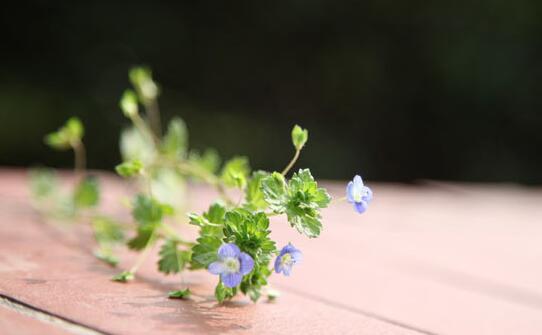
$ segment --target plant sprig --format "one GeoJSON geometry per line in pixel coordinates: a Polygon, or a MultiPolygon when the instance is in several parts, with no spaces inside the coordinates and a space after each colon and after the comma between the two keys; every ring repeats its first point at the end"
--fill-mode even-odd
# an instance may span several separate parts
{"type": "MultiPolygon", "coordinates": [[[[113,277],[114,281],[127,282],[136,278],[137,270],[159,244],[157,269],[166,275],[205,269],[220,277],[215,289],[215,297],[220,302],[230,299],[240,292],[257,301],[264,292],[276,292],[268,288],[268,277],[274,272],[289,275],[294,265],[302,260],[302,252],[289,243],[280,249],[272,238],[270,216],[283,216],[295,230],[309,238],[318,237],[323,229],[321,211],[330,204],[331,198],[327,191],[318,185],[309,169],[299,169],[288,178],[308,140],[308,131],[295,124],[290,136],[295,150],[292,158],[281,171],[251,170],[248,158],[238,155],[222,163],[214,148],[202,152],[189,149],[187,127],[182,119],[175,117],[170,120],[164,132],[158,106],[159,86],[154,80],[150,68],[138,67],[129,71],[129,78],[133,87],[122,94],[119,106],[132,125],[121,133],[120,147],[123,160],[115,169],[120,176],[137,185],[138,189],[130,204],[132,220],[131,225],[123,225],[97,211],[100,198],[98,179],[86,174],[83,140],[84,128],[79,119],[71,118],[62,128],[46,137],[46,143],[58,150],[72,149],[75,154],[75,170],[83,177],[74,184],[69,207],[75,219],[82,217],[81,212],[92,210],[86,217],[93,230],[97,246],[95,256],[114,267],[119,262],[114,252],[121,242],[139,254],[133,266],[113,277]],[[185,240],[175,224],[183,220],[186,211],[185,194],[187,181],[207,184],[215,188],[218,197],[204,213],[188,213],[188,223],[198,227],[199,235],[195,241],[185,240]],[[233,200],[230,194],[233,188],[243,195],[239,200],[233,200]]],[[[56,180],[50,171],[31,173],[33,193],[37,203],[44,203],[53,194],[58,194],[56,180]]],[[[372,194],[358,176],[348,186],[347,198],[358,212],[370,202],[372,194]]],[[[189,287],[168,293],[170,298],[188,299],[190,295],[189,287]]],[[[269,294],[269,298],[274,299],[278,293],[269,294]]],[[[62,206],[54,204],[53,212],[62,206]]]]}

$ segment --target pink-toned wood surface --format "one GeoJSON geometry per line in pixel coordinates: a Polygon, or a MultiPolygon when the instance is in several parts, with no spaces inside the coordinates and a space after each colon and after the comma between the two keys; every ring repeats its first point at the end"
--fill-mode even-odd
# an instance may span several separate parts
{"type": "Polygon", "coordinates": [[[43,322],[10,309],[0,306],[0,334],[12,334],[35,335],[42,335],[46,334],[51,335],[67,335],[71,333],[54,325],[43,322]]]}
{"type": "MultiPolygon", "coordinates": [[[[304,262],[295,269],[291,277],[272,276],[271,283],[283,293],[276,302],[253,304],[242,298],[219,307],[211,298],[216,278],[202,271],[183,275],[183,280],[195,293],[190,301],[168,300],[165,296],[168,290],[180,287],[180,276],[165,277],[157,273],[153,258],[147,261],[135,282],[127,284],[111,283],[108,278],[118,271],[102,264],[89,255],[93,244],[85,227],[60,230],[44,222],[30,207],[24,172],[4,170],[0,174],[0,293],[92,329],[115,334],[200,334],[214,333],[279,334],[283,333],[332,334],[542,334],[542,271],[538,265],[542,256],[542,190],[511,185],[467,185],[426,183],[416,186],[373,184],[375,199],[367,213],[358,216],[346,203],[339,203],[324,212],[325,229],[320,238],[309,240],[297,234],[281,219],[273,219],[273,236],[281,245],[291,241],[304,252],[304,262]]],[[[104,186],[108,210],[119,216],[125,211],[119,203],[125,192],[118,179],[106,176],[104,186]]],[[[214,196],[213,190],[197,187],[192,190],[191,205],[194,210],[202,209],[214,196]]],[[[342,197],[342,183],[327,183],[333,194],[342,197]]],[[[135,255],[124,251],[122,266],[129,267],[135,255]]]]}

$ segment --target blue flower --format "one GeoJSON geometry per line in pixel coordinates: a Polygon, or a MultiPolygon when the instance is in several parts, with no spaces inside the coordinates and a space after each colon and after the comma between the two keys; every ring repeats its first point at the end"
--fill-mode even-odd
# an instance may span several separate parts
{"type": "Polygon", "coordinates": [[[274,266],[276,273],[282,273],[287,276],[289,276],[291,272],[293,265],[294,265],[302,260],[302,255],[301,251],[297,249],[290,243],[288,245],[284,246],[280,252],[279,256],[276,258],[274,266]]]}
{"type": "Polygon", "coordinates": [[[223,244],[218,251],[218,260],[210,264],[208,268],[209,272],[216,275],[220,275],[220,279],[225,286],[231,288],[238,286],[241,283],[243,276],[251,272],[254,266],[254,261],[252,257],[246,253],[240,251],[240,250],[233,242],[228,244],[223,244]]]}
{"type": "Polygon", "coordinates": [[[361,214],[366,210],[373,197],[371,189],[363,184],[362,178],[358,175],[356,175],[353,180],[348,183],[346,190],[347,198],[348,202],[352,203],[356,211],[361,214]]]}

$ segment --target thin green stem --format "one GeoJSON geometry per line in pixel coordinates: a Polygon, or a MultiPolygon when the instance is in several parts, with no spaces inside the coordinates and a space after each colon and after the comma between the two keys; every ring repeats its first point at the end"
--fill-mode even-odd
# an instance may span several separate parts
{"type": "Polygon", "coordinates": [[[281,173],[284,177],[287,174],[294,165],[298,159],[300,155],[301,150],[298,149],[297,148],[293,157],[289,163],[284,169],[281,173]]]}
{"type": "Polygon", "coordinates": [[[215,175],[204,170],[200,169],[193,165],[188,162],[183,162],[178,164],[177,163],[177,168],[183,173],[188,174],[201,179],[205,182],[215,187],[217,191],[221,197],[227,204],[231,206],[235,205],[235,202],[229,197],[221,180],[215,175]]]}
{"type": "Polygon", "coordinates": [[[141,266],[148,256],[154,244],[156,229],[151,235],[143,251],[139,254],[137,259],[133,266],[130,268],[129,272],[135,275],[135,274],[139,268],[141,266]]]}

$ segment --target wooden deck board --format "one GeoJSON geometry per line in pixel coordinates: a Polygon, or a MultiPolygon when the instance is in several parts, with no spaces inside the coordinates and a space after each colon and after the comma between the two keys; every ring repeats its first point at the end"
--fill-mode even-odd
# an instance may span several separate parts
{"type": "MultiPolygon", "coordinates": [[[[74,232],[63,234],[44,224],[29,209],[23,174],[19,171],[2,171],[0,177],[0,239],[7,242],[0,244],[0,292],[91,327],[114,333],[247,333],[298,333],[407,334],[419,332],[442,334],[541,334],[542,328],[542,272],[537,265],[542,255],[542,190],[506,185],[493,186],[442,184],[428,184],[421,187],[398,185],[374,184],[375,200],[366,214],[359,216],[344,202],[324,211],[325,229],[320,239],[307,240],[288,227],[285,221],[273,220],[273,236],[281,243],[292,242],[304,252],[304,262],[295,269],[292,277],[272,276],[272,284],[284,293],[276,303],[250,304],[244,298],[223,306],[216,306],[211,297],[215,278],[203,271],[183,276],[197,294],[188,302],[164,299],[167,290],[178,287],[179,277],[164,277],[156,272],[152,259],[145,264],[139,281],[125,285],[108,282],[109,276],[116,271],[101,264],[89,256],[90,240],[85,234],[78,237],[74,232]]],[[[215,194],[206,188],[196,188],[191,199],[193,208],[202,209],[215,194]]],[[[111,205],[124,193],[115,178],[109,178],[106,189],[111,205]]],[[[340,196],[344,189],[339,184],[329,184],[332,192],[340,196]]],[[[127,267],[134,255],[127,252],[123,258],[127,267]]],[[[116,213],[119,208],[108,208],[116,213]]]]}

